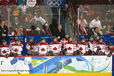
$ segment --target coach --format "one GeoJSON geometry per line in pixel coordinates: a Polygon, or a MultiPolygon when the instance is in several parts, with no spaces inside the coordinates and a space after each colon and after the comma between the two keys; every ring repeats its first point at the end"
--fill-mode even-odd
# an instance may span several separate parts
{"type": "Polygon", "coordinates": [[[6,40],[7,42],[8,38],[8,28],[5,24],[5,21],[3,19],[0,24],[0,45],[1,45],[3,40],[6,40]]]}

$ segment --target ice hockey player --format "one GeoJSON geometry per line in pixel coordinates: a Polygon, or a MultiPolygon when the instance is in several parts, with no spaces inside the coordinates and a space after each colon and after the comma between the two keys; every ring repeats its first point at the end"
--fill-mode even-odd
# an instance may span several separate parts
{"type": "Polygon", "coordinates": [[[112,43],[109,43],[108,47],[107,45],[107,51],[106,49],[105,54],[109,57],[113,54],[114,50],[114,45],[113,47],[112,43]]]}
{"type": "Polygon", "coordinates": [[[43,55],[43,56],[47,55],[47,52],[49,52],[49,48],[48,44],[43,37],[42,39],[41,37],[41,41],[40,44],[39,42],[37,46],[39,55],[43,55]]]}
{"type": "Polygon", "coordinates": [[[69,34],[67,34],[64,36],[66,37],[61,39],[61,43],[64,44],[67,42],[68,42],[69,36],[69,34]]]}
{"type": "Polygon", "coordinates": [[[16,39],[15,44],[12,44],[11,49],[11,55],[16,56],[21,56],[21,52],[23,51],[23,46],[18,39],[17,41],[16,39]]]}
{"type": "Polygon", "coordinates": [[[18,36],[14,36],[14,39],[10,41],[10,46],[11,46],[17,42],[15,41],[19,41],[19,43],[23,43],[21,42],[23,41],[19,40],[18,36]]]}
{"type": "Polygon", "coordinates": [[[68,40],[68,42],[66,42],[64,46],[64,50],[63,54],[68,55],[73,55],[74,51],[75,52],[77,48],[76,47],[76,43],[72,40],[71,36],[68,40]]]}
{"type": "Polygon", "coordinates": [[[61,49],[61,43],[57,41],[57,38],[55,36],[53,39],[53,43],[52,41],[49,46],[49,52],[50,50],[49,55],[51,52],[51,55],[58,55],[60,53],[61,49]]]}
{"type": "Polygon", "coordinates": [[[7,43],[4,39],[2,42],[2,45],[0,45],[0,55],[3,56],[9,56],[10,54],[10,48],[8,44],[7,46],[7,43]]]}
{"type": "Polygon", "coordinates": [[[79,44],[77,44],[79,49],[81,53],[81,54],[85,55],[84,54],[88,53],[89,47],[88,49],[88,45],[84,37],[83,36],[80,42],[77,43],[79,44]]]}
{"type": "Polygon", "coordinates": [[[27,50],[27,54],[30,55],[37,55],[38,53],[38,51],[36,47],[36,42],[32,40],[34,39],[31,37],[30,36],[29,40],[26,45],[27,50]]]}
{"type": "Polygon", "coordinates": [[[98,43],[97,41],[97,54],[100,55],[105,55],[105,51],[107,50],[106,47],[107,47],[105,43],[104,44],[103,39],[100,39],[98,43]]]}
{"type": "Polygon", "coordinates": [[[97,50],[97,44],[95,40],[94,41],[94,36],[91,36],[89,39],[88,45],[89,49],[88,54],[91,55],[95,55],[97,50]]]}

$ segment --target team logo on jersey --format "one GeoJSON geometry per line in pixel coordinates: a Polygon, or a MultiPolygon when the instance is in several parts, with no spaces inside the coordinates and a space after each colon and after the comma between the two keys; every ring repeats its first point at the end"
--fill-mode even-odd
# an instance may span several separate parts
{"type": "Polygon", "coordinates": [[[34,7],[36,4],[36,0],[27,0],[27,5],[30,7],[34,7]]]}

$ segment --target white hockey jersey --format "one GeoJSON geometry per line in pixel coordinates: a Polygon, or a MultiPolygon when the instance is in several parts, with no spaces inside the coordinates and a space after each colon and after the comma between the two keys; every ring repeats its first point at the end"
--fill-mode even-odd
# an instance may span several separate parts
{"type": "Polygon", "coordinates": [[[0,54],[3,56],[7,56],[5,55],[10,54],[10,49],[8,45],[4,46],[1,45],[0,48],[0,54]]]}
{"type": "Polygon", "coordinates": [[[53,53],[53,54],[57,54],[60,53],[61,49],[61,43],[59,42],[53,43],[55,42],[51,42],[49,46],[49,50],[54,52],[53,53]]]}
{"type": "Polygon", "coordinates": [[[23,51],[23,46],[24,45],[20,44],[19,45],[13,44],[11,48],[11,52],[15,54],[21,55],[21,51],[23,51]]]}
{"type": "Polygon", "coordinates": [[[38,43],[37,47],[38,49],[39,55],[46,55],[49,50],[49,47],[47,43],[41,44],[43,43],[38,43]]]}
{"type": "Polygon", "coordinates": [[[36,45],[29,45],[29,43],[28,41],[26,47],[28,51],[37,52],[38,52],[37,47],[36,45]]]}
{"type": "Polygon", "coordinates": [[[96,52],[97,50],[97,45],[96,41],[92,41],[90,42],[89,43],[89,50],[96,52]]]}
{"type": "Polygon", "coordinates": [[[98,43],[97,42],[97,47],[98,47],[101,49],[99,50],[105,53],[105,51],[107,51],[106,47],[107,47],[105,43],[103,42],[102,44],[98,43]]]}
{"type": "Polygon", "coordinates": [[[79,50],[84,54],[89,50],[88,46],[86,42],[84,43],[79,42],[78,45],[79,50]]]}
{"type": "Polygon", "coordinates": [[[64,44],[69,41],[64,38],[62,39],[61,40],[61,44],[64,44]]]}
{"type": "Polygon", "coordinates": [[[73,54],[75,50],[76,52],[77,48],[75,42],[72,41],[71,43],[67,42],[65,43],[64,48],[65,49],[67,49],[67,54],[70,55],[68,54],[73,54]]]}

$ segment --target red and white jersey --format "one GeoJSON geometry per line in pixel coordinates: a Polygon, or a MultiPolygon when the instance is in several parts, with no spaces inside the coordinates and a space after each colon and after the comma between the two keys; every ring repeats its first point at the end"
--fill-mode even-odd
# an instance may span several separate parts
{"type": "MultiPolygon", "coordinates": [[[[11,40],[10,42],[10,46],[14,45],[15,43],[16,45],[15,40],[11,40]]],[[[18,42],[21,44],[21,41],[18,42]]]]}
{"type": "Polygon", "coordinates": [[[77,47],[76,48],[76,43],[72,41],[73,42],[68,43],[70,42],[66,42],[64,46],[64,49],[67,49],[67,54],[73,54],[74,51],[76,51],[77,47]]]}
{"type": "Polygon", "coordinates": [[[1,45],[0,46],[0,52],[2,56],[4,56],[8,54],[10,54],[10,49],[8,45],[5,46],[1,45]]]}
{"type": "Polygon", "coordinates": [[[112,46],[112,54],[114,57],[114,46],[112,46]]]}
{"type": "Polygon", "coordinates": [[[96,52],[97,50],[97,45],[96,41],[90,41],[89,43],[88,41],[89,47],[89,49],[92,51],[96,52]]]}
{"type": "Polygon", "coordinates": [[[21,44],[18,45],[14,44],[11,46],[11,52],[13,53],[17,53],[15,54],[21,55],[21,51],[23,51],[23,45],[21,44]]]}
{"type": "Polygon", "coordinates": [[[79,50],[84,54],[89,50],[87,42],[81,43],[83,42],[79,42],[78,45],[79,50]]]}
{"type": "Polygon", "coordinates": [[[69,41],[65,38],[62,38],[60,42],[62,43],[60,44],[64,44],[69,41]]]}
{"type": "Polygon", "coordinates": [[[55,42],[51,42],[49,46],[49,50],[52,51],[53,51],[54,54],[58,54],[61,50],[61,43],[59,42],[53,43],[55,42]]]}
{"type": "Polygon", "coordinates": [[[108,45],[105,49],[105,53],[107,56],[110,52],[111,51],[112,51],[109,47],[108,45]]]}
{"type": "Polygon", "coordinates": [[[100,48],[100,51],[104,52],[108,49],[105,48],[107,47],[105,43],[103,42],[104,43],[99,43],[98,41],[97,46],[98,47],[100,48]]]}
{"type": "Polygon", "coordinates": [[[46,55],[49,50],[49,48],[48,43],[45,42],[44,44],[40,43],[38,43],[37,47],[40,55],[46,55]]]}
{"type": "Polygon", "coordinates": [[[36,44],[35,46],[36,42],[33,42],[33,46],[32,43],[30,46],[30,42],[27,42],[27,43],[26,47],[28,51],[37,52],[38,50],[37,51],[37,47],[36,44]]]}

